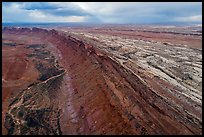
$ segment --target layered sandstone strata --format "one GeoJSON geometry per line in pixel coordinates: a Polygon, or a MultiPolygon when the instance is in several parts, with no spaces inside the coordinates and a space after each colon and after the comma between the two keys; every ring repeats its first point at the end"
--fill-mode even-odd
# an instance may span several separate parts
{"type": "MultiPolygon", "coordinates": [[[[202,126],[201,105],[201,91],[200,86],[188,81],[182,82],[181,80],[183,75],[179,76],[180,72],[176,69],[169,69],[167,66],[172,63],[173,57],[173,52],[165,51],[172,54],[172,60],[165,60],[158,52],[162,47],[157,42],[152,50],[148,50],[148,46],[154,45],[145,43],[141,45],[142,42],[135,41],[139,48],[133,48],[127,44],[112,45],[109,41],[107,37],[89,34],[82,34],[90,37],[82,36],[76,33],[52,30],[47,30],[36,28],[3,28],[2,32],[9,40],[9,37],[15,39],[20,37],[22,38],[17,40],[29,44],[31,39],[35,39],[47,50],[52,54],[56,61],[54,61],[57,69],[61,73],[45,72],[45,77],[39,76],[39,81],[17,93],[15,95],[9,104],[7,110],[5,109],[6,116],[4,122],[9,134],[201,134],[202,126]],[[102,40],[107,40],[103,42],[97,37],[103,37],[102,40]],[[192,88],[188,89],[189,85],[192,88]]],[[[45,60],[50,57],[35,55],[40,52],[38,50],[35,54],[34,50],[30,56],[42,57],[40,61],[45,60]]],[[[201,54],[199,50],[190,52],[197,54],[196,62],[202,60],[199,55],[201,54]]],[[[200,79],[196,77],[189,80],[199,83],[200,79]]],[[[112,42],[125,42],[117,37],[112,42]]],[[[36,66],[37,71],[42,74],[43,70],[36,66]]],[[[166,50],[172,50],[167,45],[166,50]]],[[[179,63],[175,61],[175,68],[179,63]]],[[[178,52],[181,49],[184,47],[178,47],[178,52]]],[[[53,63],[47,60],[48,65],[53,63]]],[[[35,44],[34,40],[31,44],[35,44]]],[[[126,40],[130,42],[133,40],[126,40]]]]}

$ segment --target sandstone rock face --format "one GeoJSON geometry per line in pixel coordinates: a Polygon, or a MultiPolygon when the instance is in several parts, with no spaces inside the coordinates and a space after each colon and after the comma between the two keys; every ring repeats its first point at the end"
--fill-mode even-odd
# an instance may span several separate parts
{"type": "MultiPolygon", "coordinates": [[[[97,35],[89,33],[77,33],[54,30],[46,30],[38,28],[2,28],[2,34],[8,39],[16,40],[17,46],[20,42],[26,44],[25,48],[32,52],[28,55],[39,74],[37,80],[27,87],[15,93],[4,111],[5,115],[2,120],[7,134],[112,134],[127,134],[142,135],[149,134],[153,135],[160,134],[164,135],[169,134],[201,134],[202,126],[202,117],[201,109],[202,105],[201,88],[202,81],[197,74],[202,75],[199,70],[192,74],[192,69],[186,65],[190,61],[198,65],[202,59],[200,51],[182,47],[170,48],[168,44],[160,44],[156,43],[154,47],[148,48],[154,44],[128,39],[123,39],[119,37],[109,37],[105,35],[97,35]],[[164,53],[170,53],[171,59],[167,60],[163,55],[159,54],[159,49],[164,53]],[[180,58],[172,53],[175,52],[170,50],[176,50],[179,52],[185,49],[185,53],[180,53],[180,58]],[[191,60],[188,56],[182,56],[189,52],[197,56],[191,60]],[[181,59],[187,62],[182,62],[183,66],[179,67],[181,59]],[[35,39],[39,42],[31,42],[30,39],[35,39]],[[134,48],[132,41],[136,43],[137,48],[134,48]],[[187,72],[179,72],[185,69],[187,72]],[[111,44],[118,42],[118,44],[113,45],[111,44]],[[176,69],[169,69],[170,66],[176,69]],[[161,46],[165,46],[164,50],[161,46]]],[[[4,98],[7,99],[11,97],[4,98]]]]}

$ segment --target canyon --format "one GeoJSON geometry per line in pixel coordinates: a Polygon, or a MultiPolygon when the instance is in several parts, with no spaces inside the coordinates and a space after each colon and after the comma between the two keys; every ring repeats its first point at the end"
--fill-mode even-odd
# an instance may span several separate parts
{"type": "Polygon", "coordinates": [[[115,135],[121,134],[140,135],[184,135],[182,134],[198,135],[202,135],[202,32],[189,29],[170,28],[162,29],[143,27],[135,29],[135,27],[128,27],[124,29],[120,27],[105,27],[65,28],[61,27],[51,28],[32,28],[2,27],[2,34],[2,133],[12,135],[34,135],[38,134],[47,135],[72,135],[89,134],[98,135],[102,134],[115,135]]]}

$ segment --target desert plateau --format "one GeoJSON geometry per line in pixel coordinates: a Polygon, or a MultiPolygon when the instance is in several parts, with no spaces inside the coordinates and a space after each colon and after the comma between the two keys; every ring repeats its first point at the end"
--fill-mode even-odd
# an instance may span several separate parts
{"type": "Polygon", "coordinates": [[[182,27],[176,26],[172,27],[164,26],[135,26],[101,25],[103,26],[81,27],[59,27],[49,28],[37,27],[2,27],[2,125],[2,134],[18,135],[41,134],[54,135],[73,134],[77,135],[84,134],[110,134],[151,135],[162,134],[166,135],[171,134],[202,134],[202,32],[201,27],[182,27]]]}

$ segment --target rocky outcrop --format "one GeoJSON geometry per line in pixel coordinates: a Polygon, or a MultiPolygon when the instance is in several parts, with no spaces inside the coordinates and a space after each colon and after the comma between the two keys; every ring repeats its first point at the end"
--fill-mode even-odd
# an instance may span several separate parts
{"type": "Polygon", "coordinates": [[[56,57],[62,66],[66,69],[66,73],[60,81],[61,84],[57,84],[59,89],[57,91],[50,80],[42,84],[36,85],[20,94],[16,102],[10,104],[10,108],[7,117],[6,126],[9,130],[9,134],[97,134],[165,134],[201,134],[202,126],[202,120],[200,117],[193,115],[186,110],[185,111],[177,104],[170,100],[179,100],[174,97],[168,99],[165,94],[161,94],[151,87],[137,74],[132,70],[126,67],[108,53],[101,50],[74,37],[55,30],[47,30],[36,28],[28,29],[30,28],[3,28],[3,33],[17,34],[22,35],[26,34],[32,37],[39,37],[45,42],[52,44],[53,53],[56,48],[59,52],[56,57]],[[55,96],[54,102],[48,98],[50,91],[55,96]],[[61,99],[64,103],[55,103],[55,101],[61,99]],[[30,103],[36,99],[38,103],[30,103]],[[42,120],[48,116],[49,120],[42,120]],[[62,110],[54,109],[52,107],[61,109],[62,110]],[[32,108],[29,112],[27,108],[32,108]],[[41,128],[36,128],[37,124],[41,128]],[[37,99],[40,95],[41,100],[37,99]],[[39,106],[36,110],[35,106],[39,106]],[[12,119],[16,119],[14,123],[12,119]],[[55,119],[55,123],[51,122],[55,119]],[[44,121],[41,123],[38,121],[44,121]],[[50,124],[55,126],[49,126],[50,124]]]}

